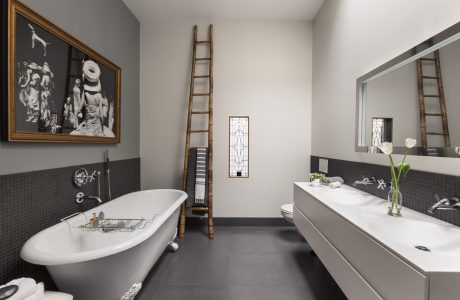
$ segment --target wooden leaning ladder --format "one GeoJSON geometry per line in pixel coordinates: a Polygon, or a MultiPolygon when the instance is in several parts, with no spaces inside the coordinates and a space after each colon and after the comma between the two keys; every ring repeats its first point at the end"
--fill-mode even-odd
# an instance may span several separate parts
{"type": "Polygon", "coordinates": [[[193,29],[193,45],[192,64],[190,86],[189,96],[188,115],[186,138],[184,166],[182,189],[186,192],[187,186],[189,157],[190,153],[190,138],[192,133],[206,133],[208,137],[207,156],[208,154],[207,173],[207,182],[208,186],[207,193],[207,199],[208,203],[206,207],[196,206],[198,207],[187,207],[186,202],[182,203],[180,215],[179,237],[183,238],[185,233],[186,209],[201,212],[208,215],[208,234],[210,239],[214,239],[213,210],[213,137],[213,49],[213,24],[209,25],[208,36],[209,40],[198,40],[197,37],[198,30],[196,24],[193,29]],[[193,115],[208,115],[208,129],[191,129],[192,119],[193,115]],[[195,93],[195,80],[204,78],[209,80],[209,93],[195,93]],[[193,110],[193,103],[194,97],[208,97],[208,110],[193,110]],[[208,62],[208,74],[195,75],[195,67],[197,62],[208,62]],[[209,46],[209,57],[197,58],[197,46],[209,46]]]}
{"type": "Polygon", "coordinates": [[[417,76],[418,94],[420,115],[421,147],[427,147],[427,135],[442,135],[444,140],[444,147],[450,147],[450,140],[447,117],[447,112],[443,87],[439,54],[439,50],[435,50],[433,58],[421,58],[417,60],[417,76]],[[441,117],[442,123],[442,132],[427,131],[426,118],[427,117],[441,117]],[[425,109],[425,98],[436,98],[439,100],[440,108],[440,113],[427,113],[425,109]],[[424,89],[424,80],[435,80],[436,82],[438,94],[425,94],[424,89]],[[435,76],[425,76],[423,70],[423,63],[435,63],[435,76]]]}

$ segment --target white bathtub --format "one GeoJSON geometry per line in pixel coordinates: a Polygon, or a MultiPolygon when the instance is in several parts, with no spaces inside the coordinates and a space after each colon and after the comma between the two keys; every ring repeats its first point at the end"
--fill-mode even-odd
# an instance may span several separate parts
{"type": "Polygon", "coordinates": [[[177,190],[146,190],[125,195],[97,207],[82,214],[48,228],[36,234],[26,242],[21,251],[21,256],[25,261],[35,264],[46,266],[58,287],[61,291],[70,293],[78,300],[118,300],[136,283],[141,283],[169,243],[175,236],[181,203],[188,197],[185,192],[177,190]],[[77,227],[85,223],[85,214],[88,219],[93,212],[97,214],[102,210],[107,218],[138,218],[153,219],[152,223],[147,223],[145,227],[131,232],[116,232],[84,231],[77,227]]]}

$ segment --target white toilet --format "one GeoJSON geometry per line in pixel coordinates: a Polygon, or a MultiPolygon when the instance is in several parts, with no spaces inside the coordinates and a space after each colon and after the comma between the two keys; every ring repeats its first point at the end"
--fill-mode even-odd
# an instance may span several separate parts
{"type": "Polygon", "coordinates": [[[293,224],[293,204],[283,204],[281,207],[281,214],[289,223],[293,224]]]}

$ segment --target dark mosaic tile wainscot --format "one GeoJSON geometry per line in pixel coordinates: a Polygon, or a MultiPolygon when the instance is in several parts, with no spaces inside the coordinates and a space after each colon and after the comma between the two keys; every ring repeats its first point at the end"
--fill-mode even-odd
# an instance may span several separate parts
{"type": "MultiPolygon", "coordinates": [[[[60,219],[75,212],[88,210],[96,205],[92,202],[77,204],[74,199],[78,192],[93,195],[97,195],[97,186],[95,180],[80,189],[72,184],[72,174],[77,167],[85,167],[90,173],[94,170],[103,171],[103,164],[99,163],[30,172],[0,176],[0,211],[1,216],[0,223],[1,244],[0,251],[0,284],[5,283],[10,280],[19,277],[32,277],[39,281],[43,281],[47,289],[52,289],[56,288],[45,267],[33,265],[25,262],[19,256],[22,245],[34,234],[54,224],[58,223],[60,219]]],[[[111,176],[112,198],[131,192],[140,190],[140,159],[136,158],[111,162],[111,176]]],[[[105,185],[104,176],[101,176],[102,190],[100,194],[104,195],[105,185]]]]}
{"type": "MultiPolygon", "coordinates": [[[[401,192],[403,195],[403,206],[434,217],[458,226],[460,226],[460,211],[436,211],[432,216],[426,211],[436,202],[434,194],[438,194],[442,197],[450,197],[460,195],[460,177],[421,171],[411,170],[407,176],[401,182],[401,192]]],[[[346,184],[351,185],[354,181],[363,179],[361,176],[381,178],[390,181],[390,168],[386,166],[327,158],[328,160],[328,176],[339,176],[343,178],[346,184]]],[[[367,185],[369,186],[358,185],[357,188],[387,200],[388,188],[383,191],[377,189],[375,185],[367,185]]],[[[318,172],[319,168],[319,156],[311,156],[311,172],[318,172]]]]}

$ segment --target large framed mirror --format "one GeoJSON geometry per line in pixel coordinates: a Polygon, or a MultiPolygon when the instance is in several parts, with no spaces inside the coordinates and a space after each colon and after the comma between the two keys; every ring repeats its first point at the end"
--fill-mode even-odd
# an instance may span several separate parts
{"type": "Polygon", "coordinates": [[[394,146],[394,153],[403,154],[406,150],[404,142],[406,138],[413,138],[417,140],[417,146],[409,150],[409,154],[416,155],[450,157],[460,157],[460,26],[460,22],[430,38],[395,58],[357,79],[356,87],[357,91],[356,152],[362,152],[379,153],[377,146],[383,142],[392,142],[394,146]]]}

